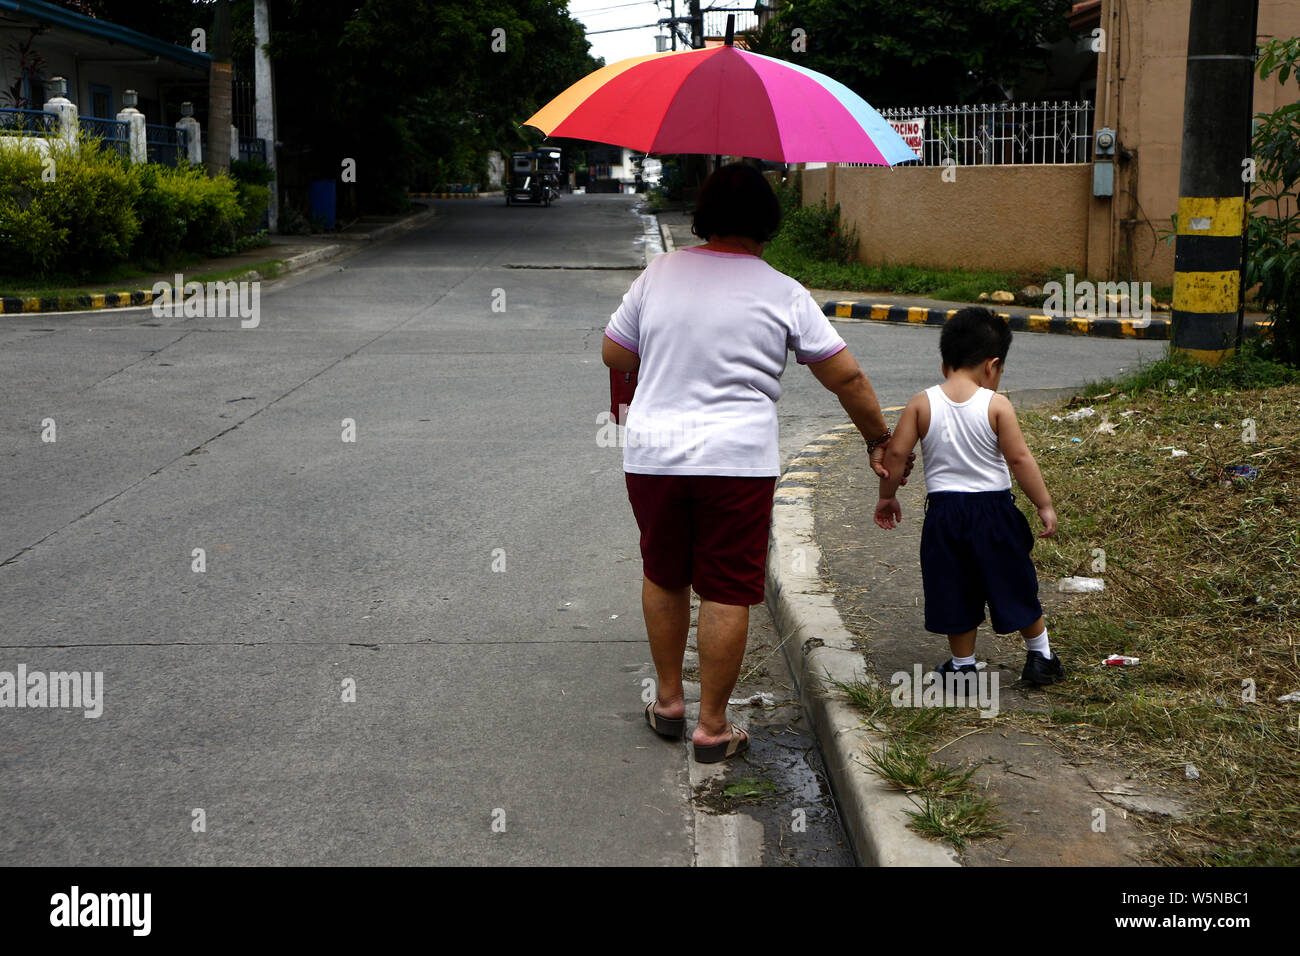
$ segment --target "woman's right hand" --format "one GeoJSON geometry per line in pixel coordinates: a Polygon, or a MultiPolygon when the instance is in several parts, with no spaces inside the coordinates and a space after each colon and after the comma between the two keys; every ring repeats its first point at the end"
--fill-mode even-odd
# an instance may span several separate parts
{"type": "Polygon", "coordinates": [[[901,520],[901,507],[896,497],[880,498],[876,507],[874,517],[876,524],[883,529],[892,530],[901,520]]]}

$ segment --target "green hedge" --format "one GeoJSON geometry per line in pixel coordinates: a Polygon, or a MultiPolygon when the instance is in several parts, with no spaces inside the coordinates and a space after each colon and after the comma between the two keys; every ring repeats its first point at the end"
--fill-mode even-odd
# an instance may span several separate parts
{"type": "Polygon", "coordinates": [[[237,181],[226,175],[211,177],[200,167],[184,164],[174,168],[155,164],[130,164],[95,140],[83,140],[77,152],[53,145],[53,177],[46,176],[47,162],[34,148],[0,143],[0,273],[13,276],[44,278],[53,275],[88,277],[128,260],[164,266],[178,252],[221,256],[235,249],[239,237],[256,231],[271,195],[268,187],[255,182],[237,181]]]}
{"type": "Polygon", "coordinates": [[[855,228],[844,230],[840,220],[840,209],[838,204],[828,208],[824,200],[820,200],[817,204],[788,209],[784,213],[781,227],[776,240],[787,245],[798,253],[809,258],[839,264],[847,264],[856,258],[858,241],[855,228]]]}

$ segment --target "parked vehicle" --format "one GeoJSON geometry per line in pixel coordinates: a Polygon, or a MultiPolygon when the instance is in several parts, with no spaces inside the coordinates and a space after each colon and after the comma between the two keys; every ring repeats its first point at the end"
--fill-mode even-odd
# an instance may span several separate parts
{"type": "Polygon", "coordinates": [[[533,151],[513,153],[511,159],[510,178],[505,191],[507,206],[519,203],[538,203],[547,206],[560,195],[561,151],[556,148],[542,148],[533,151]]]}

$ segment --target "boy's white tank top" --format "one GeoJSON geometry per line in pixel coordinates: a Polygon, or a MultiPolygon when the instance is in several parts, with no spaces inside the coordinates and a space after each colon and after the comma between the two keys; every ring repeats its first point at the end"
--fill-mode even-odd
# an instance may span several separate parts
{"type": "Polygon", "coordinates": [[[981,386],[967,402],[955,403],[937,385],[926,389],[930,407],[930,428],[921,440],[925,481],[928,492],[958,491],[963,492],[1005,491],[1011,489],[1011,476],[989,421],[989,406],[994,392],[981,386]]]}

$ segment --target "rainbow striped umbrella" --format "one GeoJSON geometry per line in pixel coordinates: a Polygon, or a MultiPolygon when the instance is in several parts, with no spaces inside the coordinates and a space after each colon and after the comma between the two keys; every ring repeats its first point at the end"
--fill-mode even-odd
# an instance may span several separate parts
{"type": "Polygon", "coordinates": [[[652,154],[692,153],[733,155],[782,162],[850,162],[892,166],[918,156],[877,111],[850,89],[827,76],[792,63],[741,50],[728,43],[717,47],[637,56],[603,67],[569,87],[525,122],[548,135],[615,144],[652,154]]]}

